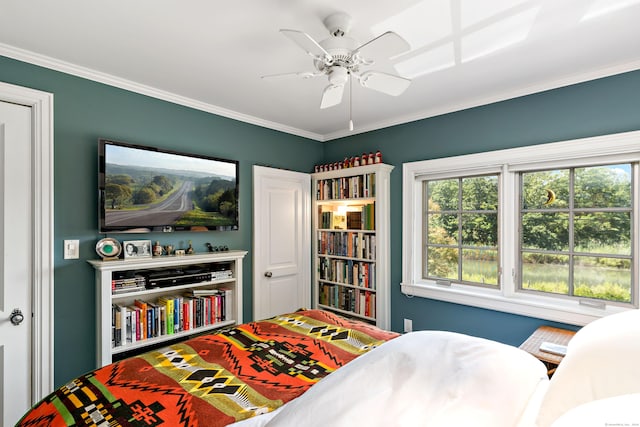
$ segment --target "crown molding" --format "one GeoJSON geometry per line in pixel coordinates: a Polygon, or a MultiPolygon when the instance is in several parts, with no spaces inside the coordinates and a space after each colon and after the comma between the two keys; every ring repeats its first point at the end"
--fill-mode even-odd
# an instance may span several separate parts
{"type": "Polygon", "coordinates": [[[325,134],[314,133],[275,122],[248,115],[145,85],[39,54],[0,43],[0,55],[101,83],[158,99],[232,119],[270,129],[321,142],[325,142],[395,126],[507,100],[607,77],[640,69],[640,60],[622,63],[588,72],[566,75],[565,77],[494,94],[484,97],[480,97],[464,102],[447,104],[390,120],[381,121],[349,131],[347,128],[325,134]]]}
{"type": "Polygon", "coordinates": [[[68,74],[129,91],[176,104],[228,118],[274,130],[318,141],[324,141],[323,135],[318,134],[248,115],[166,91],[115,76],[36,53],[0,43],[0,55],[28,63],[68,74]]]}

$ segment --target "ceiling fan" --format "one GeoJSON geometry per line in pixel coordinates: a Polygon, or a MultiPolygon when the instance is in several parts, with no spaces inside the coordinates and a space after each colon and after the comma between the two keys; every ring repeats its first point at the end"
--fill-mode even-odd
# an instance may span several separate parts
{"type": "MultiPolygon", "coordinates": [[[[347,81],[351,92],[351,84],[354,77],[364,87],[394,96],[402,94],[412,81],[397,75],[376,71],[365,71],[361,68],[373,65],[376,58],[392,57],[408,51],[410,47],[408,43],[395,32],[388,31],[362,44],[347,35],[351,28],[352,20],[348,14],[338,12],[328,16],[323,23],[330,33],[329,37],[319,42],[315,40],[305,32],[282,28],[280,32],[302,48],[306,53],[312,57],[315,71],[278,74],[262,76],[263,79],[277,79],[295,77],[306,79],[327,75],[329,83],[323,90],[320,106],[321,110],[341,103],[347,81]]],[[[353,130],[353,123],[350,118],[350,129],[353,130]]]]}

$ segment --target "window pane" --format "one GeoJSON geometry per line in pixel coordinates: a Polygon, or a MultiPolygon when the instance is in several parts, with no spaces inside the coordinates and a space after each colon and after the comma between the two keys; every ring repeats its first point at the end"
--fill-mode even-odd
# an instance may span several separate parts
{"type": "Polygon", "coordinates": [[[567,295],[569,290],[569,257],[564,255],[556,255],[529,253],[522,253],[522,289],[533,290],[553,293],[567,295]]]}
{"type": "Polygon", "coordinates": [[[569,249],[568,214],[562,213],[527,213],[522,216],[522,247],[525,249],[534,249],[560,251],[566,251],[569,249]]]}
{"type": "Polygon", "coordinates": [[[450,214],[429,214],[428,217],[428,237],[427,235],[428,244],[446,244],[448,245],[457,244],[458,240],[458,216],[450,214]]]}
{"type": "Polygon", "coordinates": [[[462,244],[468,246],[478,246],[493,247],[497,245],[497,231],[498,227],[497,222],[497,214],[462,214],[462,244]]]}
{"type": "Polygon", "coordinates": [[[495,174],[491,176],[486,176],[467,178],[462,179],[462,210],[496,210],[498,205],[498,178],[495,174]]]}
{"type": "Polygon", "coordinates": [[[489,285],[498,285],[498,254],[496,250],[484,250],[464,249],[462,252],[462,280],[489,285]]]}
{"type": "Polygon", "coordinates": [[[575,215],[574,223],[575,241],[575,252],[584,252],[606,254],[631,255],[631,217],[629,212],[593,212],[591,213],[579,213],[575,215]]]}
{"type": "Polygon", "coordinates": [[[427,197],[429,205],[428,208],[431,211],[443,211],[458,210],[459,188],[459,179],[450,179],[446,180],[427,181],[427,197]]]}
{"type": "Polygon", "coordinates": [[[569,205],[569,175],[568,170],[552,170],[527,173],[522,173],[523,181],[522,204],[523,209],[527,210],[534,209],[567,208],[569,205]]]}
{"type": "Polygon", "coordinates": [[[578,296],[624,302],[631,302],[631,263],[629,259],[621,259],[602,257],[575,257],[575,289],[574,293],[578,296]]]}
{"type": "Polygon", "coordinates": [[[576,208],[597,208],[620,207],[631,207],[631,164],[619,164],[621,165],[598,166],[594,167],[578,168],[575,171],[575,199],[574,204],[576,208]]]}
{"type": "Polygon", "coordinates": [[[439,248],[429,247],[427,250],[427,266],[426,270],[428,273],[428,277],[433,277],[450,279],[454,280],[458,279],[458,250],[455,248],[439,248]]]}

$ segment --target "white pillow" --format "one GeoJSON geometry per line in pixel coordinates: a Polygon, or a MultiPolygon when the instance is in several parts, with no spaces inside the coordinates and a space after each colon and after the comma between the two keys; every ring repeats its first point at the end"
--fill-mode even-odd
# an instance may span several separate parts
{"type": "Polygon", "coordinates": [[[548,427],[559,417],[576,406],[596,400],[632,393],[640,393],[640,319],[640,310],[630,310],[596,320],[579,330],[569,343],[566,355],[551,379],[548,390],[544,397],[538,416],[537,424],[541,427],[548,427]]]}
{"type": "Polygon", "coordinates": [[[635,394],[629,394],[597,400],[580,405],[573,408],[564,414],[553,423],[551,427],[592,427],[615,426],[640,426],[640,394],[635,394]]]}
{"type": "Polygon", "coordinates": [[[437,426],[512,427],[517,425],[536,389],[548,381],[544,365],[529,354],[514,347],[487,340],[454,333],[437,331],[422,331],[407,334],[388,342],[360,357],[323,379],[301,396],[283,407],[265,426],[348,427],[356,425],[379,426],[437,426]]]}

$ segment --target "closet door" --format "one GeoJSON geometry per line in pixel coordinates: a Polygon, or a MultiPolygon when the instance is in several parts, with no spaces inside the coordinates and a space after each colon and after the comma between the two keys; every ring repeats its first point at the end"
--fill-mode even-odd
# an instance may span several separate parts
{"type": "Polygon", "coordinates": [[[253,273],[253,320],[262,319],[276,315],[291,312],[303,307],[310,307],[311,272],[310,267],[310,201],[310,175],[302,173],[257,166],[253,167],[254,182],[253,273]]]}

